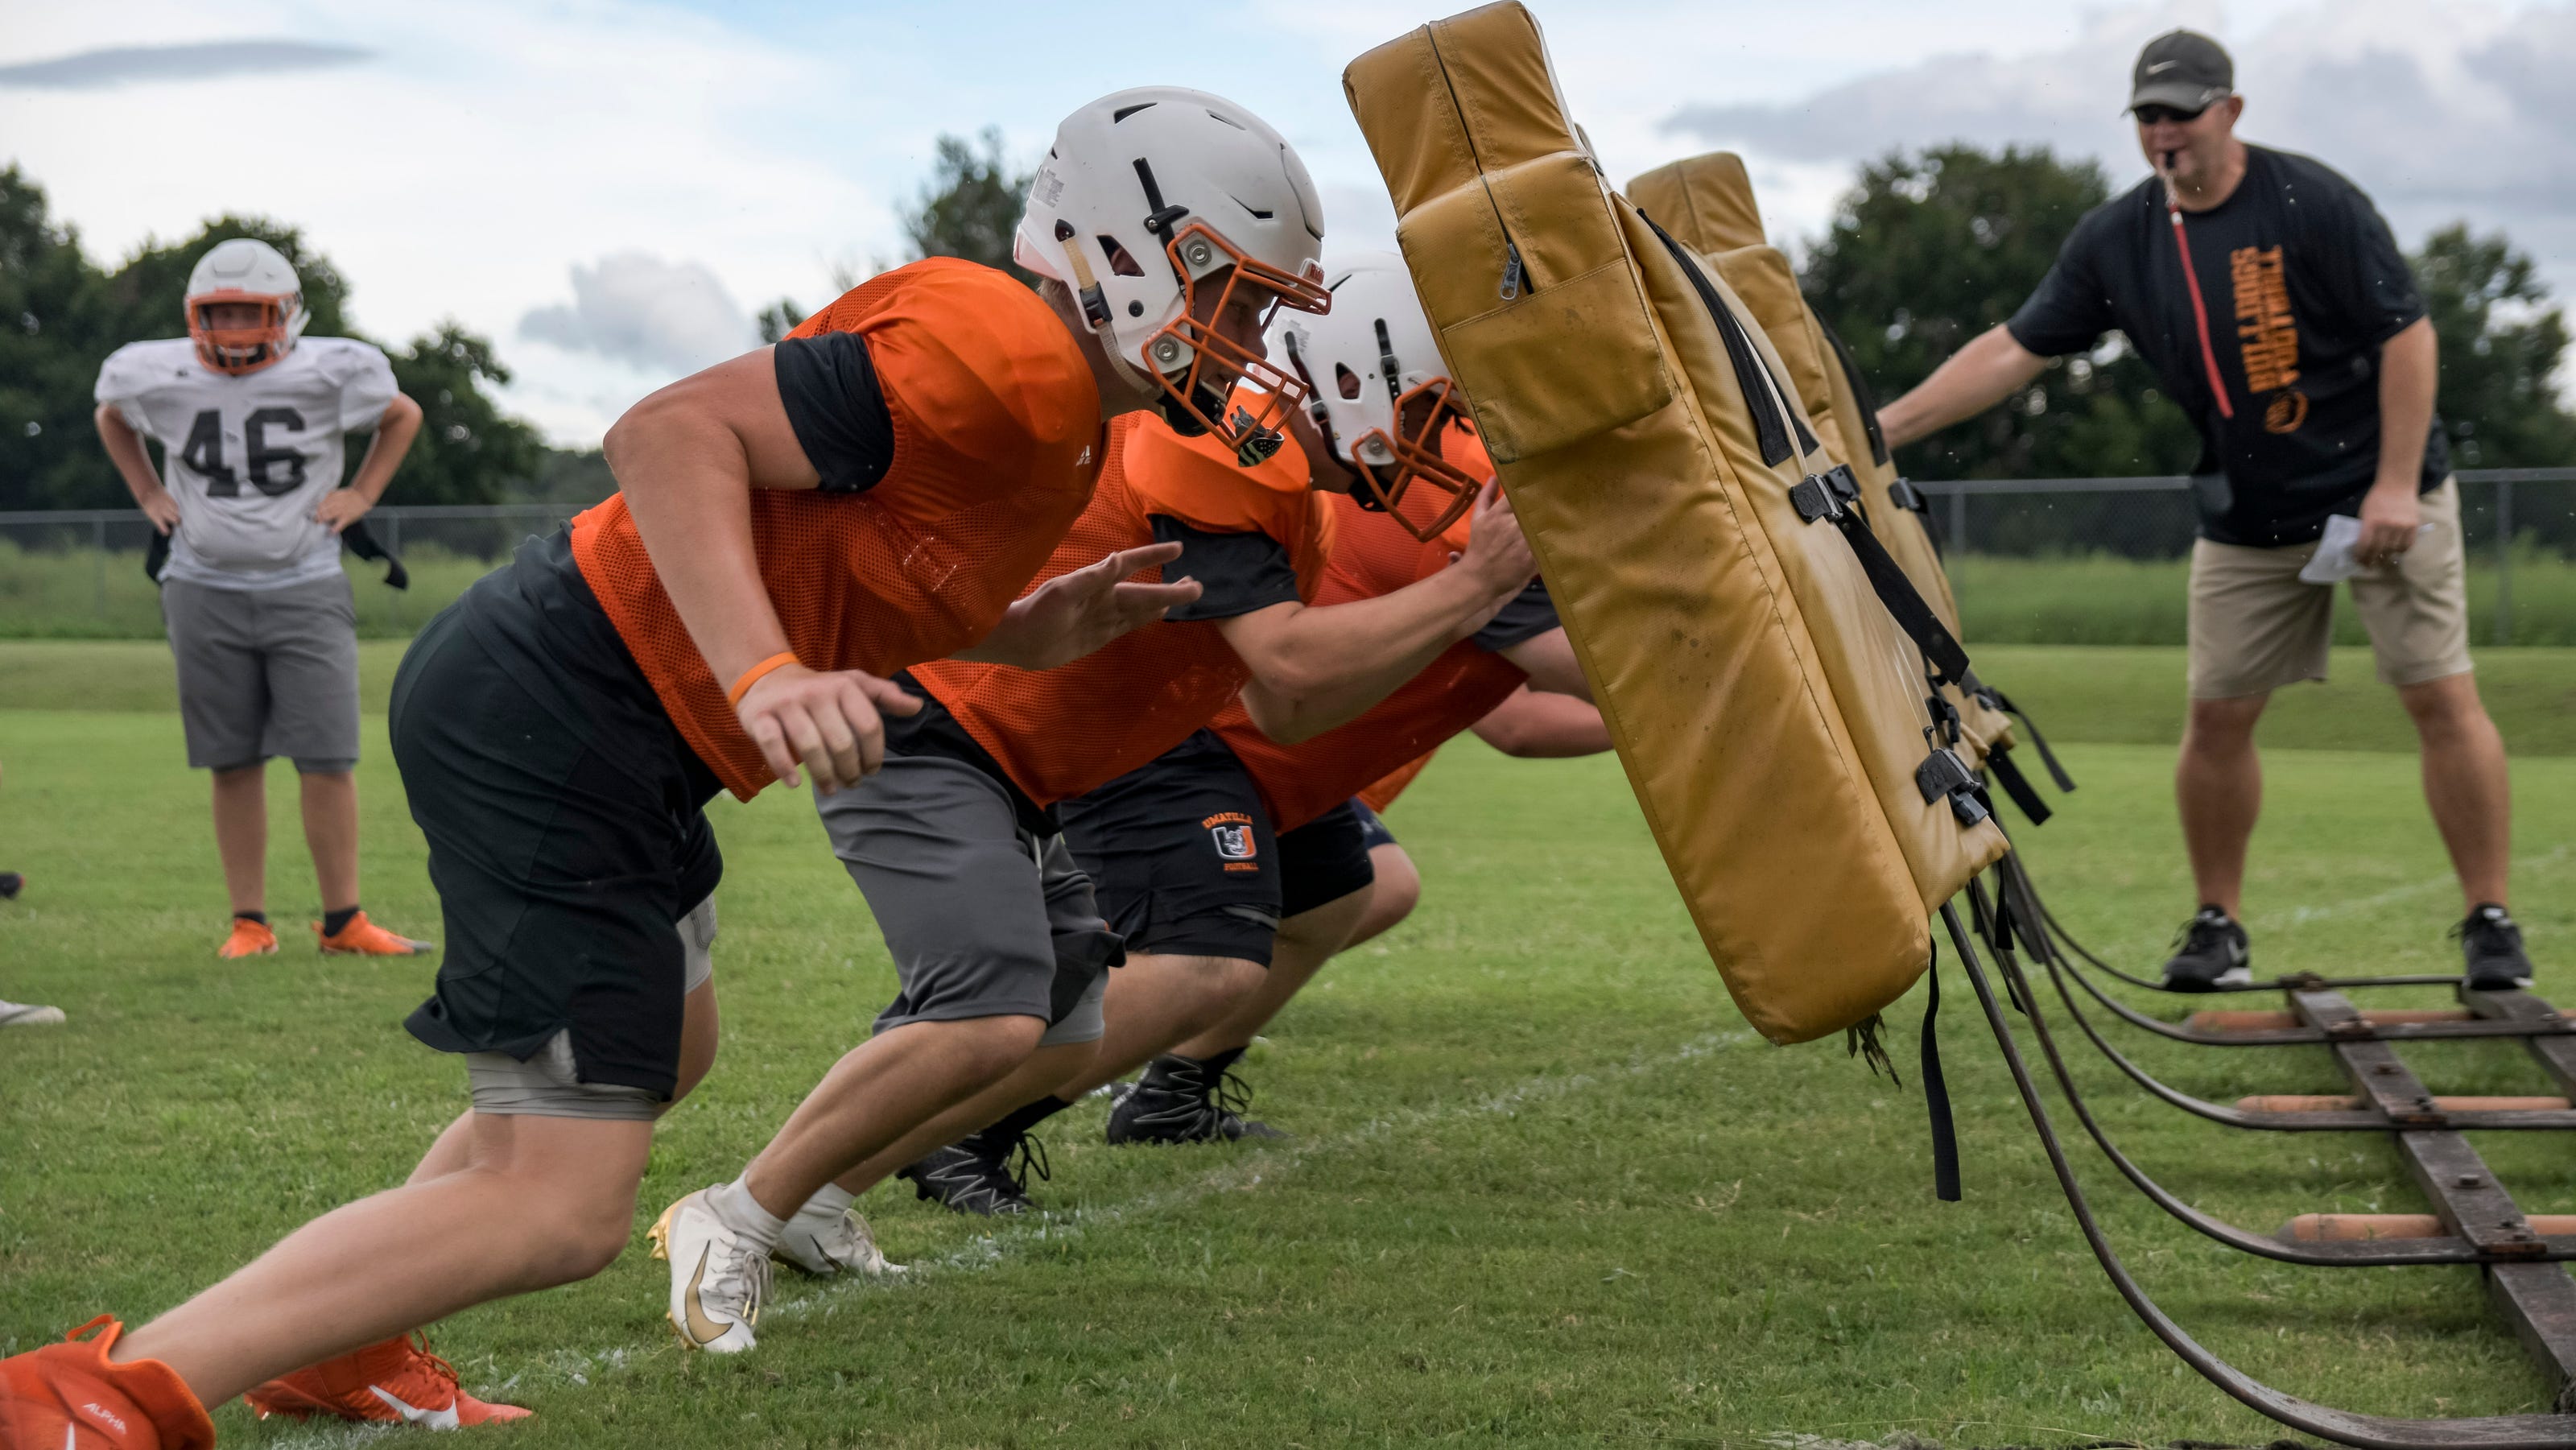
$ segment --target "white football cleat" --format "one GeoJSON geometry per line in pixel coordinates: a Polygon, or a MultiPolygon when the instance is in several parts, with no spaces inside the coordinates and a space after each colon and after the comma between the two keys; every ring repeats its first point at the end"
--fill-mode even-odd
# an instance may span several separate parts
{"type": "Polygon", "coordinates": [[[853,1206],[831,1214],[810,1203],[789,1220],[775,1251],[777,1257],[809,1275],[830,1276],[845,1272],[874,1276],[906,1273],[904,1265],[890,1263],[875,1242],[869,1224],[853,1206]]]}
{"type": "Polygon", "coordinates": [[[686,1196],[667,1207],[649,1231],[653,1257],[670,1263],[671,1283],[668,1318],[686,1347],[722,1354],[740,1353],[756,1347],[754,1328],[770,1289],[770,1257],[720,1221],[705,1201],[707,1189],[686,1196]]]}
{"type": "Polygon", "coordinates": [[[66,1016],[60,1008],[46,1005],[20,1004],[0,1000],[0,1027],[58,1025],[65,1022],[66,1016]]]}

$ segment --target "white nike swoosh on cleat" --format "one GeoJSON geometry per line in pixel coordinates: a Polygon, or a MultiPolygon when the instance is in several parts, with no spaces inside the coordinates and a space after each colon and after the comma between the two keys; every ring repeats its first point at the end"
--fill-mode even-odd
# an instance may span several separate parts
{"type": "Polygon", "coordinates": [[[405,1422],[436,1430],[452,1430],[462,1428],[460,1416],[453,1404],[443,1409],[429,1410],[414,1407],[381,1387],[370,1384],[369,1392],[395,1411],[405,1422]]]}

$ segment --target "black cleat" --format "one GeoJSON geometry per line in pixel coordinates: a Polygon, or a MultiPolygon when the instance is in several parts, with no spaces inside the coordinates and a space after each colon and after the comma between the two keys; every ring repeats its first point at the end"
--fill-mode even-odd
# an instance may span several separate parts
{"type": "Polygon", "coordinates": [[[1244,1053],[1240,1047],[1200,1061],[1166,1053],[1152,1060],[1136,1083],[1116,1091],[1107,1127],[1107,1141],[1114,1145],[1134,1143],[1171,1144],[1238,1141],[1246,1138],[1285,1139],[1291,1135],[1241,1114],[1249,1104],[1249,1092],[1230,1068],[1244,1053]]]}
{"type": "Polygon", "coordinates": [[[898,1178],[912,1181],[919,1198],[936,1202],[953,1211],[980,1216],[1012,1215],[1030,1212],[1037,1207],[1025,1192],[1030,1174],[1044,1181],[1052,1176],[1042,1143],[1022,1133],[999,1134],[990,1128],[929,1154],[895,1173],[898,1178]],[[1011,1160],[1015,1151],[1019,1159],[1016,1173],[1011,1160]]]}
{"type": "Polygon", "coordinates": [[[2450,934],[2462,943],[2466,964],[2466,986],[2472,991],[2495,991],[2528,988],[2532,981],[2533,967],[2524,951],[2520,929],[2500,904],[2480,904],[2450,934]]]}
{"type": "Polygon", "coordinates": [[[2163,985],[2166,990],[2180,992],[2208,992],[2224,987],[2251,983],[2249,937],[2244,928],[2217,905],[2205,905],[2180,931],[2176,940],[2177,951],[2163,966],[2163,985]]]}

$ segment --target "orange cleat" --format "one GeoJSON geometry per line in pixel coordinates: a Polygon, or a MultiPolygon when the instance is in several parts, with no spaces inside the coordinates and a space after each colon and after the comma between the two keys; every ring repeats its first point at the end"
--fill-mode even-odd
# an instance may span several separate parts
{"type": "Polygon", "coordinates": [[[232,959],[261,954],[274,954],[278,948],[277,940],[271,928],[265,924],[238,917],[233,920],[231,933],[217,953],[220,959],[232,959]]]}
{"type": "Polygon", "coordinates": [[[529,1418],[533,1412],[521,1407],[483,1402],[462,1391],[454,1367],[427,1349],[426,1336],[402,1335],[263,1383],[244,1394],[244,1401],[263,1419],[279,1413],[301,1421],[318,1414],[354,1422],[408,1423],[434,1429],[450,1429],[529,1418]]]}
{"type": "Polygon", "coordinates": [[[324,954],[352,954],[376,956],[407,956],[423,954],[434,950],[433,944],[400,936],[375,926],[361,910],[335,935],[325,935],[321,923],[313,923],[312,928],[319,941],[320,949],[324,954]]]}
{"type": "Polygon", "coordinates": [[[107,1355],[124,1327],[110,1316],[102,1315],[68,1334],[65,1342],[0,1360],[0,1446],[72,1450],[211,1450],[216,1436],[207,1412],[167,1363],[155,1360],[112,1363],[107,1355]],[[78,1338],[103,1324],[106,1330],[90,1341],[78,1338]]]}

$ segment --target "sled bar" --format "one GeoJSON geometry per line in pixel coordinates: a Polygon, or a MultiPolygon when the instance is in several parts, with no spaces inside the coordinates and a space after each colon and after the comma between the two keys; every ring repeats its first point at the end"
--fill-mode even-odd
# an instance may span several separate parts
{"type": "MultiPolygon", "coordinates": [[[[2436,1109],[2445,1114],[2496,1112],[2568,1112],[2571,1107],[2569,1099],[2561,1097],[2523,1096],[2519,1097],[2436,1096],[2432,1099],[2436,1109]]],[[[2239,1112],[2267,1114],[2364,1110],[2367,1104],[2359,1098],[2331,1095],[2274,1095],[2243,1096],[2234,1105],[2239,1112]]]]}
{"type": "MultiPolygon", "coordinates": [[[[2148,1329],[2189,1366],[2243,1404],[2287,1426],[2364,1450],[2576,1450],[2576,1416],[2542,1414],[2447,1420],[2394,1419],[2356,1414],[2302,1400],[2255,1381],[2210,1353],[2160,1310],[2126,1269],[2100,1228],[2057,1136],[1975,948],[1954,904],[1945,903],[1939,913],[2078,1227],[2112,1285],[2148,1329]]],[[[2545,1265],[2499,1265],[2499,1271],[2541,1271],[2576,1287],[2562,1268],[2545,1265]]]]}
{"type": "MultiPolygon", "coordinates": [[[[2086,1103],[2056,1045],[2044,1014],[2033,1006],[2026,1015],[2054,1075],[2076,1116],[2107,1158],[2145,1197],[2189,1228],[2239,1251],[2282,1262],[2324,1267],[2379,1266],[2484,1262],[2489,1256],[2466,1241],[2455,1237],[2381,1242],[2342,1242],[2298,1245],[2239,1227],[2194,1209],[2143,1172],[2111,1140],[2086,1103]]],[[[2025,1004],[2034,1001],[2033,991],[2010,950],[2000,950],[1996,958],[2009,988],[2025,1004]]],[[[2576,1259],[2576,1238],[2548,1241],[2543,1255],[2553,1259],[2576,1259]]]]}
{"type": "MultiPolygon", "coordinates": [[[[2185,1025],[2197,1031],[2223,1032],[2296,1028],[2301,1023],[2291,1012],[2284,1010],[2205,1010],[2191,1014],[2185,1025]]],[[[2364,1010],[2357,1014],[2360,1020],[2375,1025],[2418,1025],[2439,1022],[2464,1022],[2476,1019],[2470,1011],[2458,1008],[2364,1010]]]]}
{"type": "MultiPolygon", "coordinates": [[[[2358,1214],[2312,1213],[2297,1216],[2284,1225],[2277,1236],[2287,1242],[2324,1243],[2435,1239],[2451,1237],[2436,1214],[2358,1214]]],[[[2525,1220],[2543,1238],[2576,1237],[2576,1215],[2532,1215],[2525,1220]]]]}

